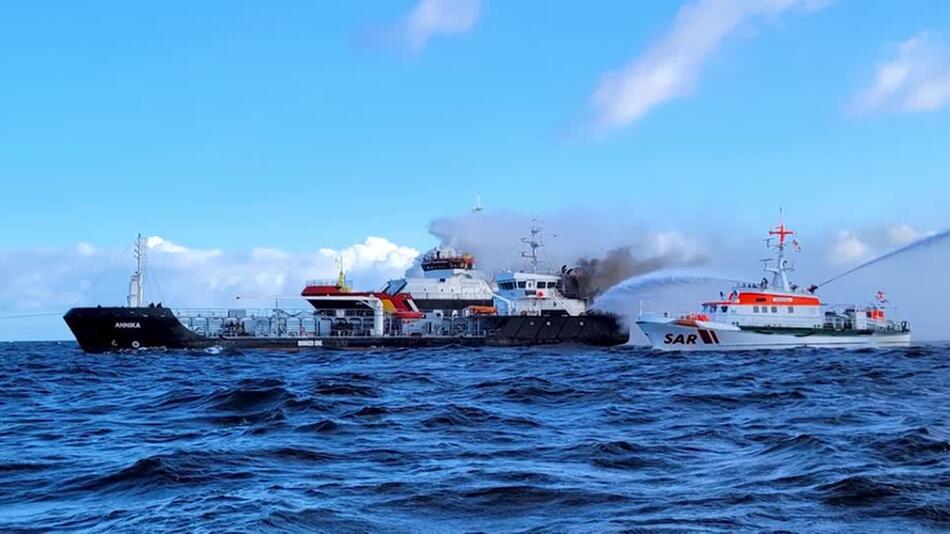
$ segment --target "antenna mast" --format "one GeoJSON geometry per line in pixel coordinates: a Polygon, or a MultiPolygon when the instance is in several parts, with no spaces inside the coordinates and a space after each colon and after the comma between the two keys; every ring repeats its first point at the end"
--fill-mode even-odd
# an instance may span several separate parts
{"type": "Polygon", "coordinates": [[[780,207],[780,221],[778,226],[768,232],[769,236],[778,236],[778,243],[772,244],[774,238],[770,237],[766,240],[766,245],[776,251],[776,267],[771,268],[765,265],[764,270],[773,274],[772,287],[781,289],[785,291],[790,291],[791,285],[788,279],[788,271],[793,269],[788,264],[784,257],[786,245],[786,237],[795,233],[787,228],[784,223],[784,218],[783,211],[780,207]]]}
{"type": "Polygon", "coordinates": [[[135,244],[134,252],[136,260],[136,269],[130,279],[130,285],[128,297],[128,305],[131,307],[142,307],[145,299],[144,292],[144,284],[145,272],[147,261],[147,245],[141,234],[138,234],[135,244]]]}
{"type": "Polygon", "coordinates": [[[528,250],[522,252],[522,257],[527,259],[532,273],[537,273],[537,269],[539,264],[539,257],[538,250],[543,247],[543,229],[537,224],[537,220],[533,218],[530,230],[530,236],[521,238],[521,241],[527,246],[528,250]]]}

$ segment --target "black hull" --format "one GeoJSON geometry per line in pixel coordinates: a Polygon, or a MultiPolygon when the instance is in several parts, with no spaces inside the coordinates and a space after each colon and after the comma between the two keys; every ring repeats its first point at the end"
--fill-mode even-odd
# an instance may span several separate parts
{"type": "Polygon", "coordinates": [[[478,331],[484,335],[378,336],[271,337],[244,336],[240,337],[208,337],[199,335],[186,328],[168,308],[97,307],[93,308],[73,308],[66,313],[64,319],[84,351],[94,353],[153,348],[182,349],[202,349],[211,347],[232,348],[263,348],[297,350],[318,348],[433,347],[452,345],[475,346],[523,346],[571,343],[601,346],[614,346],[626,343],[630,335],[617,316],[606,314],[594,314],[572,317],[487,316],[472,317],[468,320],[478,322],[478,331]]]}

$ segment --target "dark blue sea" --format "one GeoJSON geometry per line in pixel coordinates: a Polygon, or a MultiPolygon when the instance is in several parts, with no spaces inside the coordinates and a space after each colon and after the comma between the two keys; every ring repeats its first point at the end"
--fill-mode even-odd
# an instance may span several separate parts
{"type": "Polygon", "coordinates": [[[898,350],[753,352],[724,354],[663,354],[635,348],[601,349],[575,348],[398,350],[331,352],[146,352],[118,355],[85,355],[71,343],[0,344],[0,530],[444,532],[766,531],[883,532],[948,531],[950,521],[950,345],[927,345],[898,350]]]}

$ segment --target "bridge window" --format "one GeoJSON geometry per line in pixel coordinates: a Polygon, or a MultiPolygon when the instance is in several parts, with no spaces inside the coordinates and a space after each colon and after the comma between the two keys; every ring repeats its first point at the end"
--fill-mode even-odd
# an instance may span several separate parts
{"type": "Polygon", "coordinates": [[[720,308],[722,313],[726,313],[728,310],[728,306],[721,306],[720,308]]]}
{"type": "Polygon", "coordinates": [[[771,309],[771,313],[778,313],[778,310],[776,306],[772,306],[771,309]]]}
{"type": "Polygon", "coordinates": [[[760,313],[760,307],[758,306],[753,306],[753,313],[760,313]]]}
{"type": "Polygon", "coordinates": [[[524,289],[525,287],[526,289],[526,282],[524,281],[518,281],[517,284],[518,288],[524,289]]]}
{"type": "Polygon", "coordinates": [[[788,306],[788,313],[793,314],[794,312],[794,307],[792,306],[788,306]]]}

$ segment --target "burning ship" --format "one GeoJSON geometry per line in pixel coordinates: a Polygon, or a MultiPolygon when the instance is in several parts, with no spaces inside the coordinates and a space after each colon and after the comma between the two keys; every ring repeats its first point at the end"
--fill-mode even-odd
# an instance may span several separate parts
{"type": "MultiPolygon", "coordinates": [[[[733,288],[729,295],[703,303],[701,311],[678,314],[641,312],[636,323],[655,349],[688,351],[769,349],[803,347],[884,347],[909,345],[911,333],[908,323],[890,318],[890,310],[883,292],[878,292],[876,302],[865,306],[824,304],[815,293],[818,285],[803,289],[789,281],[788,275],[794,269],[785,256],[788,244],[785,239],[794,233],[781,223],[768,233],[767,246],[777,254],[774,259],[765,260],[764,269],[772,277],[765,276],[759,284],[740,284],[733,288]]],[[[797,241],[791,244],[797,249],[797,241]]]]}
{"type": "Polygon", "coordinates": [[[131,278],[127,307],[82,307],[70,309],[63,318],[83,350],[93,353],[138,349],[267,348],[279,349],[466,346],[523,346],[571,343],[607,346],[625,344],[630,336],[618,315],[589,310],[589,298],[561,292],[575,274],[562,270],[561,276],[538,271],[539,228],[532,228],[532,236],[523,240],[530,248],[528,270],[502,273],[492,279],[475,269],[475,258],[449,247],[438,247],[425,254],[421,263],[422,277],[391,280],[380,291],[353,291],[341,268],[337,280],[308,282],[299,297],[310,305],[310,309],[282,309],[276,300],[273,309],[172,309],[159,304],[145,304],[144,281],[147,248],[140,236],[136,246],[137,269],[131,278]]]}

